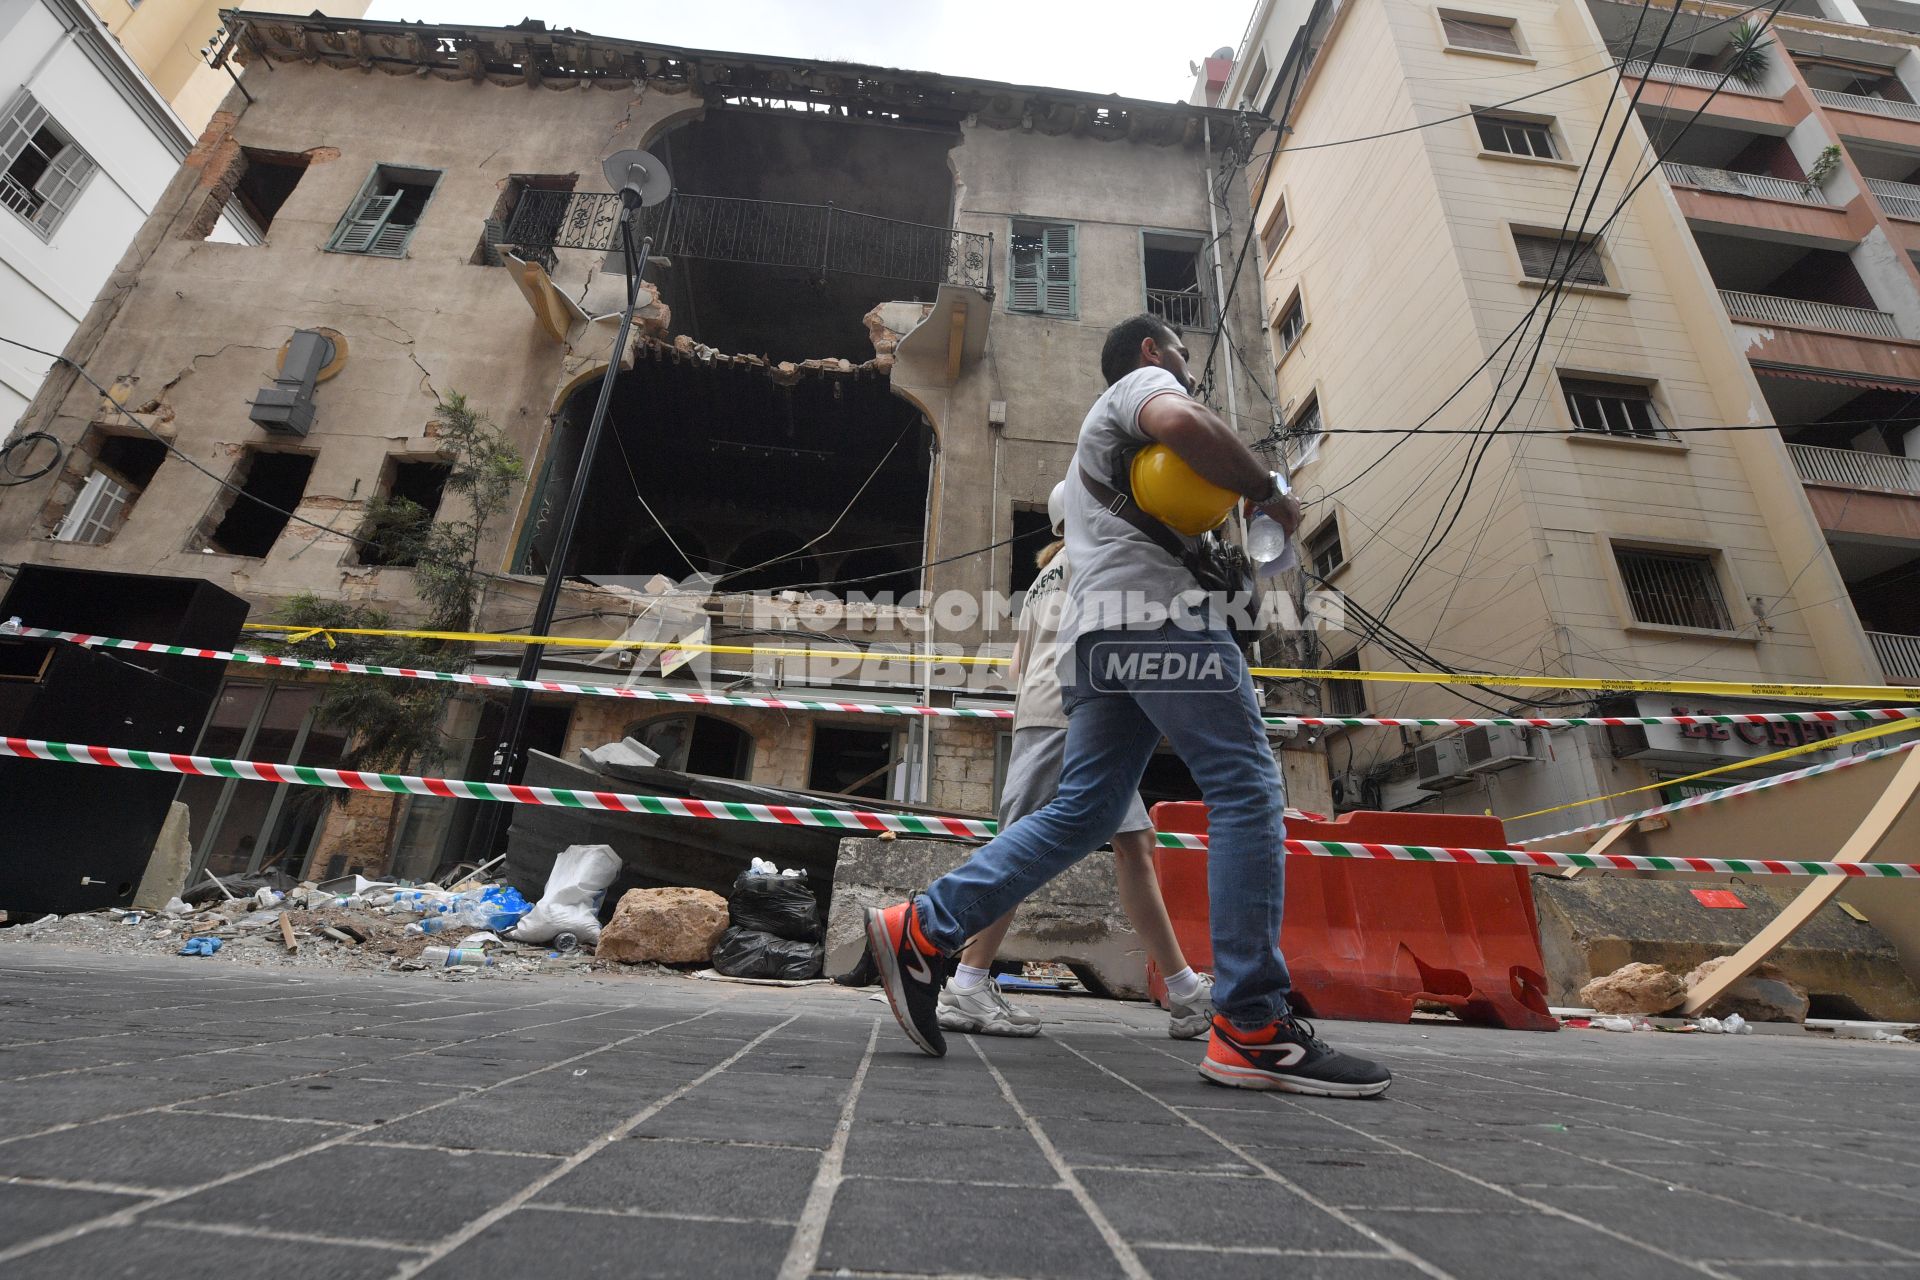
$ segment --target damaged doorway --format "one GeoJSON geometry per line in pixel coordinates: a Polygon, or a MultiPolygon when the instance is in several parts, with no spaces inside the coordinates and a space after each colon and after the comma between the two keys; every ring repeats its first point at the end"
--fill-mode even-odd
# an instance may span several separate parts
{"type": "MultiPolygon", "coordinates": [[[[582,509],[570,572],[599,580],[713,574],[719,591],[820,591],[843,598],[850,592],[898,597],[919,588],[934,436],[918,409],[892,394],[884,375],[810,373],[784,386],[763,367],[691,358],[654,346],[619,377],[582,509]]],[[[523,572],[545,573],[559,511],[573,482],[600,384],[598,378],[575,390],[560,415],[520,566],[523,572]]]]}

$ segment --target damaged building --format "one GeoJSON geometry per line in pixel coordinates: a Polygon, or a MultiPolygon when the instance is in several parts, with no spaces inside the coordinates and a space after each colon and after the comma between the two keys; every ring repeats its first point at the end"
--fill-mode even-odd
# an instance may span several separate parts
{"type": "MultiPolygon", "coordinates": [[[[601,161],[621,148],[647,148],[671,172],[672,196],[645,214],[653,250],[591,477],[555,632],[609,640],[632,634],[665,589],[715,643],[902,655],[949,649],[1004,656],[1012,634],[1005,616],[933,618],[924,593],[1019,596],[1047,539],[1045,504],[1093,398],[1104,331],[1126,315],[1151,309],[1183,330],[1214,406],[1239,413],[1251,440],[1273,420],[1255,375],[1224,346],[1214,359],[1219,293],[1245,229],[1247,148],[1263,122],[1245,113],[807,60],[689,51],[542,27],[491,29],[265,14],[230,16],[246,94],[231,95],[165,193],[67,351],[110,395],[63,367],[21,422],[60,441],[60,464],[0,503],[0,559],[206,580],[246,598],[258,623],[298,592],[421,617],[410,564],[360,541],[378,501],[404,496],[445,520],[461,516],[433,425],[440,401],[456,391],[503,428],[526,463],[508,513],[484,530],[479,631],[523,632],[551,558],[559,507],[581,473],[587,425],[611,356],[623,281],[601,161]],[[236,204],[263,230],[261,244],[216,243],[207,233],[236,204]]],[[[560,756],[628,735],[660,752],[662,766],[767,785],[984,815],[994,806],[1009,735],[1005,721],[834,715],[543,695],[531,717],[530,746],[560,756]]],[[[465,853],[472,817],[450,800],[356,796],[341,805],[261,784],[197,777],[184,785],[196,865],[230,873],[276,865],[297,876],[375,869],[417,874],[465,853]]],[[[1010,707],[1004,678],[989,666],[848,660],[827,672],[794,657],[721,653],[665,672],[655,651],[550,650],[543,672],[573,682],[1010,707]]],[[[318,686],[296,673],[234,667],[199,741],[202,753],[327,766],[349,745],[312,713],[318,686]]],[[[502,706],[469,689],[452,705],[446,775],[486,777],[502,706]]],[[[1243,352],[1260,349],[1261,299],[1251,286],[1235,292],[1223,328],[1243,352]]],[[[1191,782],[1170,755],[1149,771],[1150,794],[1191,797],[1191,782]]],[[[510,675],[518,646],[480,644],[474,670],[510,675]]]]}

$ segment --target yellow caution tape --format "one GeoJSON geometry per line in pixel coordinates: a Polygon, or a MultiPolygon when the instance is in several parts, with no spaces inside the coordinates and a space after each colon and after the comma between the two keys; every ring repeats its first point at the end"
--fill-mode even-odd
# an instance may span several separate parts
{"type": "Polygon", "coordinates": [[[1512,822],[1593,804],[1617,798],[1679,785],[1725,773],[1788,759],[1837,745],[1866,740],[1896,732],[1920,728],[1920,721],[1897,721],[1877,725],[1745,760],[1736,761],[1681,777],[1648,784],[1613,793],[1512,816],[1502,821],[1512,822]]]}
{"type": "MultiPolygon", "coordinates": [[[[1863,685],[1793,684],[1696,680],[1656,680],[1480,673],[1394,672],[1304,668],[1253,667],[1250,674],[1264,678],[1357,681],[1448,686],[1484,685],[1569,691],[1677,693],[1712,696],[1752,696],[1853,701],[1908,701],[1914,693],[1911,687],[1863,685]]],[[[290,643],[320,634],[333,647],[332,635],[365,635],[475,643],[511,643],[598,649],[653,649],[737,655],[785,656],[869,661],[1004,666],[1008,660],[996,657],[715,644],[428,630],[336,627],[318,628],[249,622],[247,630],[285,633],[290,643]]]]}

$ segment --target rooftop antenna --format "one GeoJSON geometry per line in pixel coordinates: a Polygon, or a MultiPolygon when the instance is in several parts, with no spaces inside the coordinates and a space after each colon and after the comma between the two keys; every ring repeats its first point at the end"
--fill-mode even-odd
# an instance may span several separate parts
{"type": "MultiPolygon", "coordinates": [[[[673,191],[669,172],[660,161],[645,150],[631,149],[615,153],[602,163],[608,187],[620,198],[619,251],[626,287],[626,300],[608,368],[603,376],[581,455],[555,538],[538,604],[528,630],[535,637],[549,635],[571,553],[571,546],[595,462],[621,361],[628,343],[642,278],[654,238],[647,234],[635,251],[635,224],[641,221],[641,209],[663,203],[673,191]]],[[[490,771],[493,781],[508,783],[524,752],[526,723],[531,701],[529,689],[515,688],[508,705],[490,771]]],[[[480,815],[474,848],[482,859],[493,856],[505,805],[494,803],[480,815]]],[[[536,680],[545,646],[533,642],[525,646],[517,677],[523,681],[536,680]]]]}

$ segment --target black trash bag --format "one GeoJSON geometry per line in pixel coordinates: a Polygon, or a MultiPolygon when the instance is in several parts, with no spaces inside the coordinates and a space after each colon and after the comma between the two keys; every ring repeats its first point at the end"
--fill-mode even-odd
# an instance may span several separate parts
{"type": "Polygon", "coordinates": [[[796,980],[821,977],[824,965],[824,947],[819,943],[784,939],[763,931],[731,926],[722,935],[711,953],[711,965],[720,974],[733,977],[796,980]]]}
{"type": "Polygon", "coordinates": [[[820,942],[824,936],[824,927],[818,903],[804,875],[797,877],[768,876],[745,872],[736,879],[729,900],[729,923],[736,928],[765,932],[794,942],[820,942]]]}

